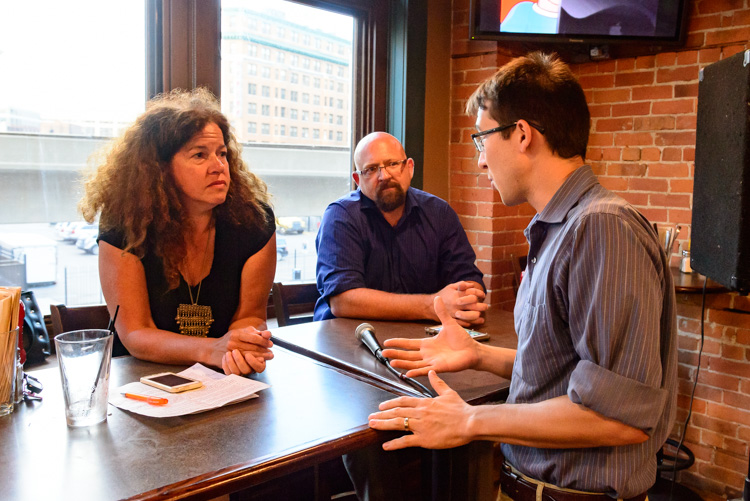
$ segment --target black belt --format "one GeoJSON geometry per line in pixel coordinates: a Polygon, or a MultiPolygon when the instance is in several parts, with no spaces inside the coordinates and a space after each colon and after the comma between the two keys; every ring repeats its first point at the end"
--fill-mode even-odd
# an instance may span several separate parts
{"type": "MultiPolygon", "coordinates": [[[[511,498],[515,501],[536,501],[537,484],[533,483],[514,473],[507,464],[503,464],[500,474],[500,483],[502,488],[502,492],[511,498]]],[[[605,494],[596,494],[578,493],[561,490],[545,486],[542,493],[542,501],[615,501],[613,498],[605,494]]],[[[645,492],[641,494],[624,500],[625,501],[644,501],[648,495],[645,492]]]]}

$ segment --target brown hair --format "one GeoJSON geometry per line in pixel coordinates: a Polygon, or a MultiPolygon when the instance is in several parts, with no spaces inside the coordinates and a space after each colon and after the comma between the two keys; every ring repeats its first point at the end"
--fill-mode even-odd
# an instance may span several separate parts
{"type": "MultiPolygon", "coordinates": [[[[590,126],[590,115],[583,90],[568,66],[554,54],[545,54],[541,52],[534,52],[525,56],[514,59],[499,69],[494,75],[483,82],[469,98],[466,109],[468,114],[475,115],[479,109],[488,109],[492,118],[502,126],[523,119],[541,126],[545,129],[544,135],[553,153],[563,158],[578,156],[585,158],[590,126]]],[[[501,132],[506,140],[513,133],[511,129],[501,132]]]]}
{"type": "Polygon", "coordinates": [[[178,267],[186,255],[186,247],[183,235],[190,231],[170,165],[175,154],[208,124],[213,123],[220,127],[227,150],[227,159],[231,181],[225,202],[213,209],[216,219],[239,225],[261,228],[265,225],[267,216],[265,206],[270,203],[265,183],[249,171],[241,156],[241,147],[231,131],[227,118],[222,114],[218,101],[209,90],[200,88],[190,91],[176,90],[156,97],[147,104],[146,110],[125,133],[99,155],[103,159],[85,183],[85,194],[78,206],[84,218],[91,223],[99,212],[102,232],[114,229],[122,232],[125,250],[141,258],[150,250],[163,260],[165,277],[172,289],[180,283],[178,267]]]}

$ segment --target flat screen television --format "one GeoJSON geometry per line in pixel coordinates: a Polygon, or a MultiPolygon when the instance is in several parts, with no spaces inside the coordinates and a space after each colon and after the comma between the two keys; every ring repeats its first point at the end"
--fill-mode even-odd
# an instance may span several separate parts
{"type": "Polygon", "coordinates": [[[470,35],[471,39],[541,43],[605,45],[638,44],[657,46],[682,44],[685,38],[687,15],[687,0],[471,0],[470,35]]]}

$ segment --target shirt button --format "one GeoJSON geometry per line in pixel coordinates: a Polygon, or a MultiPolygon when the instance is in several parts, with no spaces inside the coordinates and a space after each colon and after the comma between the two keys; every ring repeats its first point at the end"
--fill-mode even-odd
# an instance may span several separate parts
{"type": "Polygon", "coordinates": [[[531,262],[533,264],[537,263],[536,262],[536,257],[532,257],[531,262]]]}

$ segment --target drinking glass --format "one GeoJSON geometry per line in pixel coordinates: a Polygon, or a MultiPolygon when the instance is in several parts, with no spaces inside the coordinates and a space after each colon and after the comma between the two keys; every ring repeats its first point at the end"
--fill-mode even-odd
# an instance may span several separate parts
{"type": "Polygon", "coordinates": [[[64,394],[66,419],[68,426],[75,427],[89,426],[106,420],[107,412],[109,377],[113,339],[113,334],[109,330],[91,329],[62,333],[54,338],[64,394]]]}

